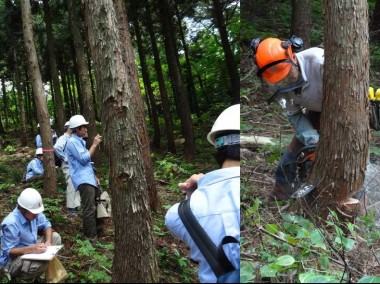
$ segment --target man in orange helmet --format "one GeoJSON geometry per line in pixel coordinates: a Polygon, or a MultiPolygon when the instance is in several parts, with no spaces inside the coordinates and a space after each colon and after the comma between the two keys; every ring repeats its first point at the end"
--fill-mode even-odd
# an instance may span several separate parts
{"type": "Polygon", "coordinates": [[[251,44],[252,51],[254,56],[255,62],[258,68],[257,76],[261,78],[274,93],[267,102],[270,103],[275,100],[279,103],[281,107],[285,112],[296,133],[289,147],[288,151],[283,154],[275,174],[276,183],[270,195],[270,197],[280,200],[288,199],[297,187],[296,182],[296,155],[302,147],[310,145],[317,144],[319,140],[319,120],[322,104],[322,90],[323,76],[324,50],[316,47],[297,52],[303,48],[303,43],[301,39],[293,36],[289,41],[282,41],[276,38],[258,39],[254,39],[251,44]]]}

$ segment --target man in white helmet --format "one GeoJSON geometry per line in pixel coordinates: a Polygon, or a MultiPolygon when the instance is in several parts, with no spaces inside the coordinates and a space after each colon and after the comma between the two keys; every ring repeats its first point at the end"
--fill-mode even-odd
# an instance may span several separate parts
{"type": "Polygon", "coordinates": [[[95,175],[95,173],[91,163],[91,156],[94,154],[97,147],[101,141],[101,137],[99,134],[95,136],[92,146],[87,151],[86,142],[83,138],[87,138],[88,135],[87,130],[88,123],[82,115],[75,115],[69,119],[69,126],[72,132],[72,136],[68,139],[66,147],[66,154],[69,164],[69,171],[75,190],[80,192],[82,207],[83,229],[84,236],[93,243],[95,243],[97,239],[97,230],[98,220],[96,214],[96,197],[100,195],[99,188],[99,181],[95,175]]]}
{"type": "Polygon", "coordinates": [[[23,190],[17,200],[18,204],[14,210],[5,218],[1,224],[1,233],[0,266],[5,272],[9,273],[12,278],[15,282],[25,282],[33,283],[34,279],[44,273],[48,265],[48,261],[42,261],[24,260],[20,258],[22,255],[32,253],[44,253],[49,245],[61,245],[61,237],[57,232],[53,232],[51,223],[42,212],[44,211],[41,195],[38,191],[32,188],[28,188],[23,190]],[[44,235],[37,235],[40,231],[44,235]]]}
{"type": "MultiPolygon", "coordinates": [[[[208,141],[214,146],[216,151],[215,157],[220,167],[221,168],[202,175],[202,173],[193,175],[183,183],[179,183],[179,187],[186,193],[186,199],[190,199],[190,206],[191,210],[200,224],[216,246],[218,245],[225,236],[231,236],[240,241],[240,105],[236,104],[226,109],[219,115],[207,137],[208,141]]],[[[206,259],[195,244],[179,216],[178,212],[179,202],[170,208],[165,217],[165,221],[166,225],[174,236],[185,242],[190,248],[191,258],[199,264],[199,269],[198,274],[200,282],[205,283],[217,282],[217,278],[206,259]]],[[[236,243],[223,246],[227,257],[235,269],[239,269],[240,265],[240,246],[236,243]]]]}
{"type": "MultiPolygon", "coordinates": [[[[38,122],[37,126],[38,134],[37,133],[35,140],[37,149],[38,148],[42,148],[42,138],[40,134],[40,125],[38,122]]],[[[57,134],[55,130],[51,128],[52,140],[54,146],[58,138],[57,134]]],[[[51,118],[50,120],[50,126],[54,125],[53,124],[53,120],[51,118]]]]}
{"type": "Polygon", "coordinates": [[[64,126],[64,134],[59,137],[54,147],[55,154],[63,161],[61,166],[63,174],[64,174],[67,186],[66,193],[66,205],[68,214],[72,217],[77,217],[78,211],[80,204],[80,196],[79,191],[76,191],[72,182],[69,171],[69,163],[65,153],[68,139],[71,137],[71,130],[69,126],[69,121],[67,121],[64,126]]]}
{"type": "Polygon", "coordinates": [[[33,160],[28,163],[24,178],[26,182],[30,182],[39,179],[43,179],[44,172],[43,163],[43,152],[42,148],[38,148],[35,153],[35,158],[33,158],[33,160]]]}

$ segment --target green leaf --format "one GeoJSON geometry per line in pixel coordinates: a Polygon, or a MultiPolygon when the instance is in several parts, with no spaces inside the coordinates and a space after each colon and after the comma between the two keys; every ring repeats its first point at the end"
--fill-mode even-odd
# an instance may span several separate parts
{"type": "Polygon", "coordinates": [[[265,265],[260,268],[260,273],[261,277],[276,277],[276,275],[278,271],[279,270],[277,270],[271,265],[265,265]]]}
{"type": "Polygon", "coordinates": [[[265,227],[265,229],[271,233],[276,234],[278,231],[278,226],[275,224],[266,224],[265,227]]]}
{"type": "Polygon", "coordinates": [[[321,275],[312,273],[303,273],[299,275],[299,279],[300,283],[339,283],[340,281],[330,276],[321,275]]]}
{"type": "Polygon", "coordinates": [[[314,247],[318,247],[323,249],[326,250],[326,246],[323,241],[323,237],[319,230],[318,229],[314,229],[311,234],[310,237],[311,242],[314,247]]]}
{"type": "Polygon", "coordinates": [[[365,276],[360,279],[359,279],[357,283],[380,283],[380,276],[365,276]]]}
{"type": "Polygon", "coordinates": [[[310,236],[310,232],[306,229],[302,227],[300,227],[297,233],[297,234],[296,238],[298,239],[305,238],[309,238],[310,236]]]}
{"type": "Polygon", "coordinates": [[[286,239],[290,244],[294,245],[296,245],[300,242],[294,238],[290,236],[286,236],[286,239]]]}
{"type": "Polygon", "coordinates": [[[328,256],[326,255],[321,255],[319,259],[320,259],[320,262],[322,266],[325,270],[328,270],[330,265],[330,261],[328,256]]]}
{"type": "Polygon", "coordinates": [[[255,278],[254,273],[254,268],[252,262],[243,261],[241,262],[240,273],[240,283],[246,283],[250,282],[255,278]]]}
{"type": "Polygon", "coordinates": [[[355,242],[355,240],[348,238],[342,237],[343,243],[343,245],[346,250],[347,251],[351,251],[353,249],[355,242]]]}
{"type": "Polygon", "coordinates": [[[285,255],[278,257],[275,263],[276,265],[283,266],[288,266],[292,265],[295,261],[295,259],[290,255],[285,255]]]}

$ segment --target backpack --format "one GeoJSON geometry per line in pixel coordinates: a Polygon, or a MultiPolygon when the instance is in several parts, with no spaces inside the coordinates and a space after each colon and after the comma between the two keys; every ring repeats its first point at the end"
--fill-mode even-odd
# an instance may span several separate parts
{"type": "Polygon", "coordinates": [[[57,155],[55,151],[54,152],[55,165],[57,166],[60,167],[62,166],[62,159],[57,155]]]}
{"type": "Polygon", "coordinates": [[[188,232],[195,243],[209,264],[217,278],[217,283],[240,283],[240,268],[235,268],[231,263],[225,254],[222,246],[229,243],[239,243],[233,236],[225,236],[217,247],[216,246],[201,226],[193,214],[190,208],[190,199],[187,199],[179,205],[178,210],[179,215],[188,232]]]}

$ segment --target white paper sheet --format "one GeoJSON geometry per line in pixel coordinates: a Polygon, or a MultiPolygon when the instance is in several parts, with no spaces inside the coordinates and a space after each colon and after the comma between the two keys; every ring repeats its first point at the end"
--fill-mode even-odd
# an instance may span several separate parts
{"type": "Polygon", "coordinates": [[[47,246],[47,250],[43,253],[38,254],[34,253],[29,254],[25,254],[20,257],[21,259],[34,260],[51,260],[63,246],[64,245],[57,245],[53,246],[47,246]]]}

